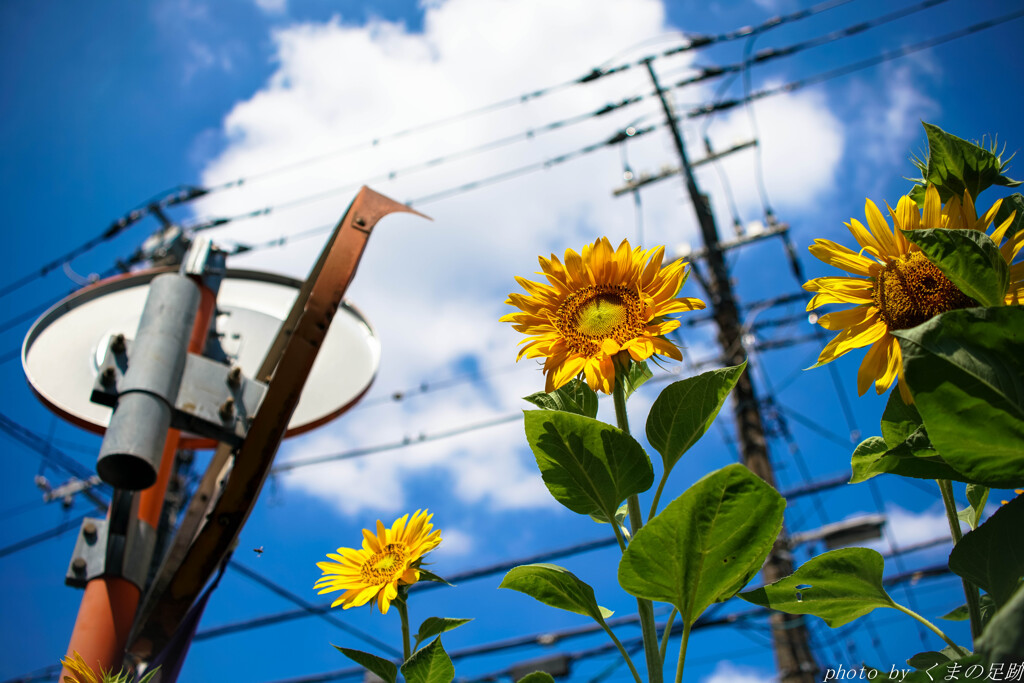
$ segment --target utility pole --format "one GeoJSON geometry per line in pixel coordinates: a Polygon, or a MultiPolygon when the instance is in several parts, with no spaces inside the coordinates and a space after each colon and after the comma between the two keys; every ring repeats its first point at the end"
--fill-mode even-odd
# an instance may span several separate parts
{"type": "MultiPolygon", "coordinates": [[[[675,117],[652,65],[652,59],[644,62],[662,105],[681,164],[686,187],[696,212],[705,247],[710,276],[708,284],[714,318],[718,328],[718,338],[726,364],[736,366],[747,359],[743,345],[741,322],[718,233],[707,195],[702,194],[697,185],[675,117]]],[[[741,376],[733,391],[733,405],[743,463],[753,472],[775,488],[776,483],[768,452],[758,400],[749,369],[741,376]]],[[[772,612],[770,619],[774,650],[781,683],[815,683],[819,668],[810,648],[808,633],[802,616],[772,612]]],[[[793,572],[787,534],[784,527],[762,569],[763,580],[769,584],[793,572]]]]}

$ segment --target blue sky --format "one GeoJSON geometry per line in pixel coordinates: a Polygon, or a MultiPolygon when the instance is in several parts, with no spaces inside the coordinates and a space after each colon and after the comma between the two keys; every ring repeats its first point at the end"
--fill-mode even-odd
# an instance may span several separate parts
{"type": "MultiPolygon", "coordinates": [[[[277,0],[114,2],[99,6],[56,1],[0,3],[0,125],[8,265],[0,285],[20,278],[105,230],[111,221],[169,188],[251,178],[241,189],[219,191],[170,213],[185,225],[275,205],[282,209],[205,233],[227,247],[288,237],[337,221],[352,196],[345,188],[372,178],[371,186],[432,216],[431,224],[409,216],[388,217],[375,232],[349,295],[376,328],[383,351],[378,377],[364,404],[323,429],[285,443],[281,461],[418,438],[493,419],[525,407],[518,397],[543,388],[542,374],[528,362],[514,367],[516,334],[498,322],[514,277],[535,271],[537,255],[577,248],[601,235],[668,245],[670,253],[700,246],[692,210],[677,178],[644,189],[638,210],[629,196],[613,197],[627,163],[637,174],[677,162],[665,129],[542,170],[431,201],[430,195],[578,150],[631,125],[656,125],[662,117],[652,97],[605,115],[541,132],[544,127],[651,91],[640,68],[396,138],[392,134],[570,81],[597,67],[629,63],[681,44],[681,32],[719,34],[809,5],[791,0],[720,2],[477,0],[378,3],[277,0]],[[522,140],[468,153],[515,134],[522,140]],[[439,156],[446,161],[424,171],[415,167],[439,156]]],[[[997,134],[1011,152],[1018,149],[1019,84],[1012,75],[1022,56],[1019,20],[754,105],[767,199],[777,218],[788,223],[808,278],[829,272],[804,249],[816,236],[851,242],[841,223],[863,215],[864,197],[895,203],[909,188],[909,155],[923,149],[922,118],[966,139],[997,134]]],[[[362,528],[427,506],[447,539],[434,556],[436,572],[448,575],[601,537],[608,531],[555,506],[541,484],[518,422],[355,459],[299,469],[270,479],[241,538],[237,561],[313,603],[317,561],[338,545],[356,545],[362,528]]],[[[803,372],[820,350],[814,342],[755,354],[756,383],[782,406],[794,441],[772,438],[772,453],[783,489],[840,474],[849,466],[850,428],[875,435],[884,400],[853,390],[859,351],[835,364],[853,411],[850,425],[827,370],[803,372]]],[[[0,681],[50,666],[64,653],[81,593],[63,585],[73,532],[0,558],[4,618],[0,622],[0,681]]],[[[329,643],[360,647],[350,636],[315,617],[195,642],[182,681],[273,681],[348,667],[329,643]]],[[[751,89],[774,88],[1015,10],[1007,2],[950,0],[902,19],[750,70],[751,89]]],[[[585,625],[583,618],[537,606],[524,596],[496,590],[500,574],[418,596],[410,606],[414,623],[428,616],[474,617],[477,621],[444,637],[449,651],[527,634],[585,625]]],[[[939,537],[946,527],[934,487],[881,479],[874,485],[840,487],[792,502],[786,523],[793,532],[884,508],[898,545],[939,537]]],[[[857,628],[833,630],[811,620],[821,665],[890,664],[941,644],[901,615],[882,611],[857,628]]],[[[32,396],[15,355],[31,320],[0,332],[1,413],[91,469],[100,440],[54,417],[32,396]]],[[[4,434],[0,546],[8,546],[90,510],[83,498],[68,511],[39,501],[40,456],[4,434]]],[[[696,633],[692,640],[686,680],[769,680],[773,668],[765,621],[696,633]]],[[[157,225],[151,218],[0,300],[5,322],[55,300],[129,255],[157,225]]],[[[746,224],[765,219],[751,150],[700,170],[699,181],[712,198],[723,240],[732,237],[732,211],[746,224]]],[[[779,240],[769,240],[731,254],[738,297],[747,304],[799,290],[779,240]]],[[[294,606],[235,570],[227,571],[199,630],[290,609],[294,606]]],[[[892,3],[855,0],[760,35],[752,49],[788,46],[892,11],[892,3]]],[[[664,501],[735,456],[727,410],[717,425],[674,471],[664,501]]],[[[304,277],[323,243],[323,233],[235,257],[230,265],[304,277]]],[[[750,111],[737,107],[684,125],[691,157],[701,158],[705,133],[717,150],[752,137],[750,111]]],[[[558,561],[595,586],[600,603],[625,616],[636,605],[614,585],[614,553],[597,551],[558,561]]],[[[580,652],[605,643],[600,635],[459,661],[459,676],[478,677],[554,651],[580,652]]],[[[740,62],[745,42],[735,41],[654,62],[666,86],[703,67],[740,62]]],[[[959,605],[957,580],[927,579],[892,594],[931,618],[959,605]]],[[[347,623],[397,645],[399,619],[360,609],[336,614],[347,623]]],[[[810,334],[799,304],[757,312],[757,321],[794,317],[792,325],[762,328],[762,342],[810,334]]],[[[721,79],[672,91],[681,112],[719,98],[721,79]]],[[[943,549],[902,556],[886,566],[888,575],[943,562],[943,549]]],[[[683,341],[698,362],[715,356],[711,329],[689,329],[683,341]]],[[[645,413],[662,383],[649,385],[632,400],[634,433],[641,434],[645,413]]],[[[614,660],[608,655],[579,660],[572,680],[589,681],[614,660]]],[[[742,79],[721,92],[742,97],[742,79]]],[[[47,467],[42,474],[59,484],[64,474],[47,467]]],[[[703,295],[692,280],[683,293],[703,295]]]]}

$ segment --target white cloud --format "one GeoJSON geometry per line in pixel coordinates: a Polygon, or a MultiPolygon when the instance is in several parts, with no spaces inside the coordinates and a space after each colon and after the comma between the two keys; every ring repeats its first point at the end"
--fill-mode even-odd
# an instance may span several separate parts
{"type": "Polygon", "coordinates": [[[286,13],[287,9],[288,0],[254,0],[254,2],[259,9],[269,14],[273,14],[277,15],[286,13]]]}
{"type": "MultiPolygon", "coordinates": [[[[760,166],[764,171],[764,182],[769,203],[776,208],[808,208],[835,187],[835,176],[844,151],[845,132],[843,123],[830,111],[824,94],[818,91],[805,91],[767,98],[753,104],[761,157],[760,166]]],[[[721,162],[737,197],[742,220],[762,217],[755,170],[758,165],[755,151],[751,149],[731,155],[721,162]]],[[[722,150],[754,139],[749,113],[738,107],[709,127],[715,150],[722,150]]],[[[708,167],[702,175],[705,187],[714,192],[719,201],[715,208],[722,224],[729,213],[725,203],[725,192],[719,191],[719,177],[708,167]]],[[[768,83],[764,87],[770,89],[778,84],[768,83]]]]}
{"type": "Polygon", "coordinates": [[[753,668],[737,666],[727,661],[723,661],[718,663],[713,673],[709,676],[702,679],[702,683],[762,683],[773,679],[773,675],[769,673],[753,668]]]}
{"type": "Polygon", "coordinates": [[[453,527],[447,526],[442,529],[442,543],[432,554],[432,561],[437,559],[438,555],[445,558],[452,557],[458,557],[470,554],[474,549],[474,539],[472,535],[453,527]]]}
{"type": "Polygon", "coordinates": [[[852,87],[850,102],[858,114],[850,134],[852,139],[857,141],[856,149],[850,151],[869,163],[860,168],[872,168],[872,172],[862,171],[856,182],[868,196],[880,192],[886,174],[883,169],[895,170],[904,175],[911,175],[913,170],[907,165],[908,151],[917,154],[923,151],[924,134],[920,121],[935,121],[942,111],[939,103],[927,95],[925,86],[941,77],[938,64],[926,54],[910,56],[896,64],[888,64],[883,67],[881,82],[885,84],[882,90],[873,89],[861,82],[852,87]]]}
{"type": "MultiPolygon", "coordinates": [[[[373,138],[439,120],[548,85],[569,82],[618,53],[623,61],[637,55],[629,49],[669,30],[659,0],[586,0],[546,1],[451,0],[426,4],[422,34],[380,19],[355,27],[340,20],[292,25],[274,32],[277,69],[265,86],[226,115],[223,129],[229,144],[202,172],[204,184],[215,184],[320,155],[323,159],[197,201],[200,216],[232,215],[353,184],[438,157],[460,155],[459,160],[373,182],[373,188],[403,202],[555,157],[607,139],[630,122],[657,123],[662,117],[655,99],[533,137],[524,131],[590,112],[634,94],[648,94],[651,86],[642,69],[632,70],[372,145],[354,147],[373,138]],[[479,154],[460,153],[517,133],[522,140],[479,154]]],[[[375,325],[384,351],[376,385],[386,390],[417,384],[421,378],[453,376],[468,359],[483,369],[512,365],[518,334],[499,322],[507,292],[518,289],[512,277],[537,271],[536,254],[575,248],[604,234],[616,241],[636,234],[630,198],[614,199],[610,191],[622,182],[619,149],[607,148],[576,160],[437,202],[417,204],[434,222],[407,215],[388,216],[375,230],[348,295],[375,325]]],[[[500,428],[365,458],[298,470],[282,480],[351,513],[364,508],[398,512],[414,476],[443,473],[452,497],[501,509],[551,505],[519,429],[500,428]]],[[[542,379],[533,362],[457,394],[447,392],[386,410],[355,413],[287,447],[284,458],[399,440],[403,433],[434,432],[522,408],[518,397],[540,389],[542,379]]],[[[842,131],[820,95],[785,96],[758,108],[767,163],[783,166],[770,187],[780,203],[811,204],[813,191],[829,185],[842,150],[842,131]],[[814,142],[815,153],[798,152],[796,139],[814,142]]],[[[214,239],[252,244],[335,222],[355,192],[345,191],[212,232],[214,239]]],[[[677,189],[664,185],[643,198],[646,243],[696,242],[695,221],[677,189]]],[[[304,278],[322,243],[313,239],[233,258],[233,267],[262,268],[304,278]]],[[[634,170],[654,169],[675,159],[663,129],[629,141],[627,151],[634,170]]],[[[715,134],[741,134],[742,116],[716,123],[715,134]]],[[[693,57],[670,58],[665,68],[685,68],[693,57]]],[[[746,188],[739,199],[749,206],[757,202],[746,188]]],[[[736,159],[747,172],[751,161],[736,159]]]]}

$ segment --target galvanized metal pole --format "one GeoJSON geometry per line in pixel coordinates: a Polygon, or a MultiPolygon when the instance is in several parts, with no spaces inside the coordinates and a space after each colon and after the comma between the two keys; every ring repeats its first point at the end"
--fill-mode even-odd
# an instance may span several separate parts
{"type": "MultiPolygon", "coordinates": [[[[706,250],[706,257],[711,273],[710,296],[718,331],[718,338],[726,363],[736,366],[746,360],[746,353],[742,343],[740,318],[713,214],[707,197],[698,188],[675,117],[661,87],[651,61],[647,60],[645,65],[661,102],[682,167],[686,187],[696,212],[706,250]]],[[[769,457],[757,395],[748,371],[740,377],[733,392],[733,404],[743,463],[752,471],[774,487],[776,486],[773,470],[769,457]]],[[[808,632],[801,616],[773,612],[770,618],[775,656],[781,683],[815,683],[818,666],[809,645],[808,632]]],[[[793,572],[786,533],[784,528],[761,571],[764,582],[773,582],[793,572]]]]}
{"type": "MultiPolygon", "coordinates": [[[[153,484],[135,496],[124,488],[116,490],[108,520],[107,543],[116,535],[109,533],[115,525],[145,525],[147,542],[106,549],[108,559],[117,554],[119,576],[109,572],[87,582],[66,655],[76,652],[95,670],[121,670],[127,639],[134,622],[144,582],[151,560],[154,539],[179,438],[179,430],[167,429],[187,352],[202,353],[215,308],[216,292],[224,266],[224,253],[215,251],[205,238],[195,242],[181,274],[160,275],[153,281],[132,349],[131,367],[137,368],[135,380],[126,373],[124,386],[132,389],[119,396],[118,410],[126,398],[129,408],[116,423],[113,415],[101,451],[100,459],[110,476],[124,483],[144,481],[152,476],[153,484]],[[126,424],[126,420],[139,415],[159,422],[158,426],[126,424]],[[156,432],[162,424],[163,434],[156,432]]],[[[73,674],[65,668],[60,677],[73,674]]]]}
{"type": "Polygon", "coordinates": [[[148,488],[155,483],[187,355],[188,344],[200,298],[199,289],[191,279],[175,273],[166,273],[152,280],[132,348],[129,365],[119,389],[120,393],[103,440],[97,464],[97,472],[102,479],[116,488],[139,490],[148,488]]]}

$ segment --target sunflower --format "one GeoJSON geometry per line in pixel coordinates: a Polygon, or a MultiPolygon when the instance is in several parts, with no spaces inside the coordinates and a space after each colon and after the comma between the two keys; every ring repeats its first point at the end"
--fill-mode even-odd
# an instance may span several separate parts
{"type": "Polygon", "coordinates": [[[550,284],[538,283],[519,277],[515,279],[529,294],[511,293],[506,303],[521,309],[500,318],[527,336],[516,359],[545,357],[546,391],[551,392],[583,373],[590,388],[611,394],[615,385],[615,355],[625,351],[635,361],[640,362],[658,354],[681,361],[681,353],[664,335],[678,327],[679,321],[665,318],[671,314],[706,308],[700,299],[676,297],[687,276],[686,262],[676,261],[663,268],[664,246],[652,249],[632,248],[626,239],[614,250],[606,237],[584,247],[581,255],[570,249],[565,252],[564,264],[552,253],[550,260],[539,257],[540,265],[550,284]]]}
{"type": "Polygon", "coordinates": [[[97,676],[95,672],[90,668],[83,658],[77,651],[73,651],[71,655],[67,656],[61,660],[61,664],[74,675],[72,676],[64,676],[64,683],[100,683],[104,676],[97,676]]]}
{"type": "MultiPolygon", "coordinates": [[[[857,381],[859,394],[863,395],[873,381],[878,394],[884,394],[897,379],[901,397],[909,404],[912,398],[902,375],[902,356],[898,341],[890,331],[910,328],[946,311],[977,306],[978,302],[961,292],[901,231],[934,228],[987,230],[1001,206],[1001,199],[978,219],[970,193],[965,192],[962,200],[954,196],[943,207],[936,187],[928,186],[922,212],[908,195],[900,199],[895,210],[887,206],[896,229],[891,229],[877,206],[868,198],[865,207],[868,228],[855,219],[846,225],[861,248],[859,253],[826,239],[817,239],[809,251],[818,259],[849,272],[853,277],[820,277],[807,282],[803,288],[816,294],[807,305],[808,312],[829,303],[851,303],[857,306],[819,316],[817,322],[827,329],[841,332],[824,347],[815,367],[831,361],[856,348],[870,346],[859,368],[857,381]]],[[[1024,296],[1024,264],[1010,265],[1010,283],[1004,299],[1007,304],[1019,304],[1024,296]]],[[[999,250],[1007,264],[1011,264],[1024,243],[1024,230],[1006,240],[999,250]]],[[[998,247],[1014,217],[1012,213],[990,236],[998,247]]]]}
{"type": "Polygon", "coordinates": [[[336,554],[327,554],[334,562],[320,562],[316,564],[324,573],[314,586],[320,594],[336,591],[345,592],[331,604],[332,608],[342,603],[344,609],[361,606],[373,599],[382,614],[386,614],[392,601],[398,596],[398,586],[414,584],[420,577],[419,565],[423,557],[442,541],[440,530],[434,530],[430,522],[432,515],[425,510],[417,510],[410,521],[409,515],[398,518],[388,530],[378,519],[375,534],[364,528],[362,549],[338,548],[336,554]]]}

